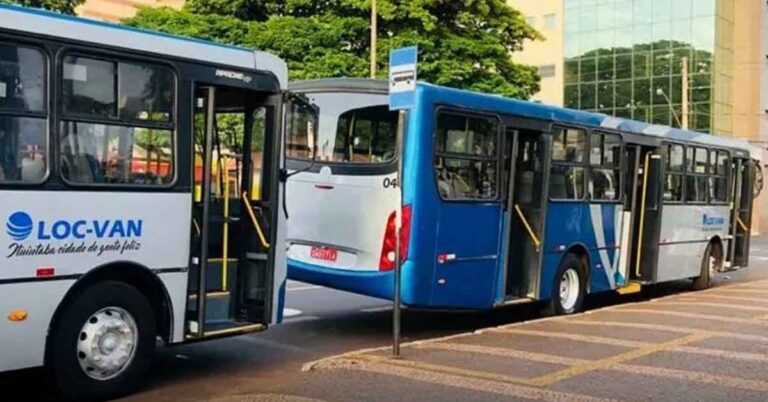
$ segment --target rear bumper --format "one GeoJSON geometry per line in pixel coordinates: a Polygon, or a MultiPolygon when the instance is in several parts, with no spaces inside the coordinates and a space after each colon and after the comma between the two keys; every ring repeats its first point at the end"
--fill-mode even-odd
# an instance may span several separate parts
{"type": "Polygon", "coordinates": [[[354,271],[328,268],[289,259],[288,264],[288,278],[294,280],[370,296],[392,300],[394,280],[394,271],[381,272],[377,271],[354,271]]]}

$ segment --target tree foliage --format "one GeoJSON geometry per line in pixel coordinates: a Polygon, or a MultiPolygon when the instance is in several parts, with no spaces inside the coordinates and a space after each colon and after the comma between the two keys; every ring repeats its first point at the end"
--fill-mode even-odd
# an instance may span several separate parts
{"type": "Polygon", "coordinates": [[[39,8],[69,14],[75,14],[75,8],[85,2],[85,0],[0,0],[0,3],[9,4],[13,4],[30,7],[39,8]]]}
{"type": "MultiPolygon", "coordinates": [[[[126,23],[136,26],[270,51],[287,61],[293,80],[332,77],[365,77],[369,74],[370,24],[370,0],[190,0],[184,10],[178,11],[168,8],[144,9],[126,23]]],[[[540,35],[527,24],[519,13],[501,0],[379,0],[378,63],[379,77],[386,77],[389,50],[402,46],[417,45],[420,50],[420,78],[432,83],[522,98],[527,98],[538,90],[538,73],[534,67],[515,63],[510,56],[511,52],[521,49],[525,41],[539,39],[540,35]]]]}

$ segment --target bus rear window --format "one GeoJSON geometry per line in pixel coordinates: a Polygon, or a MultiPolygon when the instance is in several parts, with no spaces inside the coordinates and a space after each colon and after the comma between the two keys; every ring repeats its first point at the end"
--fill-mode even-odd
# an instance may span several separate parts
{"type": "Polygon", "coordinates": [[[395,154],[397,122],[397,113],[390,111],[387,106],[375,106],[371,107],[350,110],[340,115],[338,121],[334,149],[331,162],[369,164],[378,164],[390,162],[395,159],[395,154]]]}

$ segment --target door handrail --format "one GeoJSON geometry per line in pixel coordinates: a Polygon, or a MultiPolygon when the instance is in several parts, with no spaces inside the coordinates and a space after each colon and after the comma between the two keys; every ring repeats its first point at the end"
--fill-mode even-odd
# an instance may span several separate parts
{"type": "Polygon", "coordinates": [[[749,232],[749,230],[745,223],[742,221],[740,217],[737,217],[736,219],[738,224],[742,229],[745,232],[749,232]]]}
{"type": "MultiPolygon", "coordinates": [[[[225,181],[223,184],[224,189],[223,199],[224,203],[223,210],[224,218],[222,240],[223,244],[222,281],[222,291],[228,291],[228,277],[229,243],[229,221],[230,215],[229,206],[230,202],[229,185],[229,179],[228,158],[226,157],[220,157],[218,161],[220,170],[224,164],[224,168],[225,181]]],[[[217,178],[221,179],[221,170],[217,178]]]]}
{"type": "Polygon", "coordinates": [[[536,248],[537,252],[540,250],[541,241],[535,233],[527,220],[519,206],[519,204],[515,204],[514,208],[522,222],[528,233],[536,248]]]}
{"type": "Polygon", "coordinates": [[[267,240],[261,227],[256,217],[251,205],[249,204],[247,192],[243,192],[242,199],[244,203],[250,217],[255,230],[257,232],[259,239],[261,243],[264,248],[270,248],[270,244],[267,240]]]}
{"type": "Polygon", "coordinates": [[[641,278],[641,265],[642,257],[643,237],[645,218],[645,213],[647,202],[648,178],[649,175],[650,159],[652,151],[648,151],[645,156],[645,164],[643,167],[643,181],[640,212],[638,236],[637,251],[635,274],[637,278],[641,278]]]}

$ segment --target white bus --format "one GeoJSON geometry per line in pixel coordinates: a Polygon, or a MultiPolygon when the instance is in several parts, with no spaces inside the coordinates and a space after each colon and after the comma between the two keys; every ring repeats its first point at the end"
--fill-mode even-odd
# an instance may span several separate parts
{"type": "Polygon", "coordinates": [[[313,109],[299,100],[284,102],[288,68],[282,60],[264,53],[0,4],[0,218],[3,222],[0,238],[0,372],[47,365],[64,395],[73,400],[108,399],[134,390],[148,368],[158,337],[168,345],[258,331],[280,321],[285,291],[285,217],[282,206],[283,116],[289,116],[294,129],[312,129],[313,109]]]}
{"type": "Polygon", "coordinates": [[[389,297],[388,292],[376,283],[395,266],[387,256],[394,246],[394,212],[397,207],[396,186],[397,166],[395,151],[397,113],[389,111],[387,82],[365,79],[342,78],[317,80],[291,83],[291,90],[305,95],[320,109],[316,162],[301,138],[287,137],[287,168],[298,173],[288,181],[288,208],[289,214],[288,239],[289,276],[294,279],[381,297],[389,297]]]}

